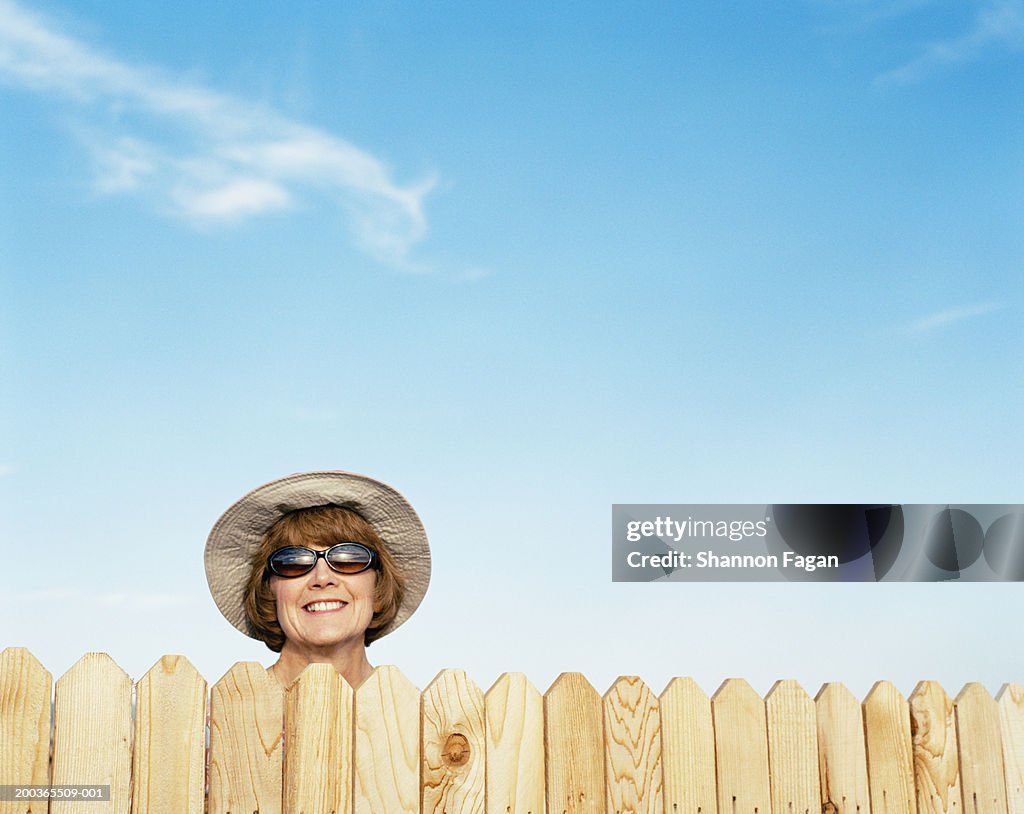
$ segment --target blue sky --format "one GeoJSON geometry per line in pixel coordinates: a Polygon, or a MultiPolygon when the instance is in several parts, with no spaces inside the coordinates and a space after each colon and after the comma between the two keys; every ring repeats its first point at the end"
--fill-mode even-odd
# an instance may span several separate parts
{"type": "Polygon", "coordinates": [[[0,574],[0,643],[27,644],[57,673],[85,649],[107,650],[137,677],[164,651],[185,652],[212,679],[238,659],[264,657],[221,621],[205,592],[200,549],[217,515],[250,487],[290,472],[327,467],[362,472],[395,484],[419,509],[435,547],[435,582],[422,611],[403,631],[371,649],[371,661],[399,663],[422,686],[441,666],[465,666],[485,687],[501,670],[522,669],[541,687],[562,669],[583,669],[598,685],[633,672],[660,688],[671,674],[693,674],[709,692],[726,675],[746,675],[763,692],[776,677],[844,680],[862,694],[875,678],[987,681],[1022,680],[1011,646],[966,665],[963,655],[980,628],[1010,639],[1024,606],[1020,586],[630,586],[609,584],[609,521],[612,502],[1020,502],[1024,143],[1024,3],[1019,0],[815,0],[761,3],[513,4],[305,3],[258,9],[247,3],[0,2],[0,487],[2,544],[15,563],[0,574]],[[853,642],[821,665],[821,641],[853,642]],[[765,647],[787,631],[786,659],[765,647]],[[671,623],[678,656],[658,636],[671,623]]]}

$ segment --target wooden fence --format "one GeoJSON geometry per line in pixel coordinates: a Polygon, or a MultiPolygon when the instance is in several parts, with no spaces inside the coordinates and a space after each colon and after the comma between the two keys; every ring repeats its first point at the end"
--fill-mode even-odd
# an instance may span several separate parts
{"type": "Polygon", "coordinates": [[[602,697],[579,673],[563,673],[542,696],[521,673],[503,674],[485,694],[460,670],[444,670],[420,693],[395,667],[381,667],[355,692],[327,665],[311,665],[286,692],[258,663],[238,663],[207,693],[207,683],[183,656],[164,656],[135,686],[106,653],[86,654],[53,687],[51,676],[26,649],[9,648],[0,655],[0,784],[109,784],[110,801],[24,800],[0,802],[0,814],[364,814],[598,814],[961,814],[1024,814],[1024,685],[1005,685],[994,700],[980,684],[967,684],[953,701],[937,682],[921,682],[907,700],[888,682],[878,682],[861,704],[841,683],[825,684],[814,700],[794,681],[778,681],[763,700],[744,680],[727,680],[710,699],[690,678],[674,678],[658,697],[638,677],[620,677],[602,697]]]}

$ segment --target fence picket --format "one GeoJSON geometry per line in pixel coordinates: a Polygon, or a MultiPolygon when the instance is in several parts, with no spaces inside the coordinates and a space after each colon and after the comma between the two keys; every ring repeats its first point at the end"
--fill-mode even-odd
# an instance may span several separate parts
{"type": "Polygon", "coordinates": [[[1000,711],[1000,719],[1002,738],[1008,814],[1024,814],[1024,684],[1006,684],[1000,690],[996,698],[1000,711]]]}
{"type": "Polygon", "coordinates": [[[485,695],[485,704],[487,743],[486,768],[487,814],[544,814],[543,703],[539,692],[522,673],[503,673],[485,695]]]}
{"type": "Polygon", "coordinates": [[[256,662],[238,662],[212,687],[210,702],[210,741],[208,814],[281,814],[282,796],[282,771],[283,691],[278,681],[256,662]]]}
{"type": "Polygon", "coordinates": [[[709,698],[692,678],[673,678],[666,687],[659,699],[662,727],[662,758],[664,789],[664,806],[666,814],[717,814],[714,732],[709,698]]]}
{"type": "MultiPolygon", "coordinates": [[[[130,804],[131,730],[132,681],[107,653],[87,653],[55,683],[54,738],[52,782],[56,785],[110,785],[110,799],[106,801],[89,801],[89,814],[128,814],[130,804]]],[[[53,799],[50,808],[51,814],[80,814],[84,803],[70,799],[53,799]]]]}
{"type": "Polygon", "coordinates": [[[775,814],[818,814],[821,803],[821,795],[818,765],[817,727],[814,702],[802,687],[794,680],[780,680],[775,683],[765,698],[772,805],[775,814]]]}
{"type": "MultiPolygon", "coordinates": [[[[26,648],[9,647],[0,652],[0,755],[4,756],[0,764],[0,785],[45,785],[49,783],[49,768],[52,676],[26,648]]],[[[41,799],[0,801],[0,814],[46,814],[47,802],[41,799]]]]}
{"type": "Polygon", "coordinates": [[[657,698],[637,676],[624,676],[617,679],[604,696],[603,705],[605,744],[606,793],[608,811],[617,814],[663,814],[663,778],[661,760],[660,712],[657,698]]]}
{"type": "Polygon", "coordinates": [[[872,814],[917,814],[913,767],[913,751],[908,702],[889,681],[880,681],[873,686],[864,701],[863,708],[867,761],[869,773],[868,780],[872,814]]]}
{"type": "Polygon", "coordinates": [[[442,670],[423,692],[421,717],[422,814],[484,814],[486,769],[485,708],[483,693],[463,670],[442,670]]]}
{"type": "Polygon", "coordinates": [[[994,700],[980,683],[969,683],[963,688],[954,701],[964,805],[967,814],[1007,814],[1007,807],[1002,750],[999,709],[994,700]]]}
{"type": "Polygon", "coordinates": [[[765,709],[763,701],[744,679],[729,679],[724,682],[711,699],[712,715],[715,731],[715,746],[718,771],[718,814],[772,814],[769,781],[769,768],[765,709]]]}
{"type": "Polygon", "coordinates": [[[546,760],[546,801],[548,814],[602,814],[605,810],[605,774],[602,700],[598,693],[581,673],[566,672],[559,675],[544,695],[544,737],[546,760]]]}
{"type": "Polygon", "coordinates": [[[815,698],[817,727],[822,814],[871,814],[868,784],[865,738],[861,705],[854,695],[841,683],[826,683],[815,698]]]}
{"type": "Polygon", "coordinates": [[[420,778],[419,728],[420,722],[420,693],[395,666],[381,666],[356,690],[355,698],[355,814],[417,814],[419,809],[420,778]]]}
{"type": "MultiPolygon", "coordinates": [[[[877,682],[861,704],[841,683],[824,684],[813,702],[795,681],[777,681],[763,700],[741,679],[726,680],[710,700],[692,679],[674,678],[658,699],[638,677],[620,677],[602,698],[580,673],[562,673],[542,697],[522,673],[504,673],[484,695],[462,670],[443,670],[421,695],[396,667],[379,667],[356,693],[330,665],[310,665],[287,691],[259,663],[238,663],[211,689],[184,656],[163,656],[136,685],[133,708],[131,679],[104,653],[88,653],[55,682],[26,648],[9,648],[0,652],[0,786],[110,785],[110,801],[90,801],[89,814],[818,814],[896,814],[1024,814],[1024,685],[1005,684],[994,700],[981,684],[967,684],[953,702],[937,682],[921,681],[907,700],[889,682],[877,682]],[[209,725],[208,798],[203,802],[207,710],[209,725]]],[[[0,799],[0,814],[79,814],[81,799],[0,799]]]]}
{"type": "Polygon", "coordinates": [[[352,782],[353,732],[353,689],[330,663],[314,663],[307,666],[286,691],[284,702],[285,729],[282,814],[351,814],[353,807],[352,782]]]}
{"type": "Polygon", "coordinates": [[[956,732],[952,701],[942,687],[935,681],[921,681],[909,697],[917,807],[919,814],[955,814],[962,810],[962,798],[956,732]]]}
{"type": "Polygon", "coordinates": [[[206,744],[205,738],[207,683],[184,656],[165,655],[136,684],[135,735],[133,755],[133,779],[132,814],[204,814],[206,744]]]}

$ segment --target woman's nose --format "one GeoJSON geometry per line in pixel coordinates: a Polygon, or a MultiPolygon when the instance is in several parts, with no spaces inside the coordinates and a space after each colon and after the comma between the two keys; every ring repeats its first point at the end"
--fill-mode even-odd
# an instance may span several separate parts
{"type": "Polygon", "coordinates": [[[337,574],[327,563],[325,558],[319,558],[316,563],[311,575],[312,580],[311,584],[321,586],[326,585],[337,584],[337,574]]]}

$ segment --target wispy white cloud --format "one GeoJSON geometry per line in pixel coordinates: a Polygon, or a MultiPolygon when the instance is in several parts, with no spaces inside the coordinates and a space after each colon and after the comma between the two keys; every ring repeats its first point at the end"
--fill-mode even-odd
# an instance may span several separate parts
{"type": "Polygon", "coordinates": [[[1007,304],[998,302],[987,302],[950,308],[935,312],[916,320],[907,326],[907,330],[911,333],[926,333],[940,330],[961,322],[986,315],[1005,309],[1007,304]]]}
{"type": "Polygon", "coordinates": [[[0,477],[4,477],[12,475],[17,471],[17,467],[13,464],[7,463],[0,463],[0,477]]]}
{"type": "Polygon", "coordinates": [[[812,5],[825,11],[833,18],[833,22],[823,27],[823,31],[830,33],[848,33],[864,31],[885,23],[916,13],[931,5],[935,4],[936,0],[810,0],[812,5]]]}
{"type": "Polygon", "coordinates": [[[198,225],[234,221],[289,209],[310,198],[324,199],[346,212],[355,244],[380,261],[415,270],[409,251],[427,232],[423,201],[436,182],[433,176],[407,185],[397,183],[383,161],[333,134],[302,124],[266,107],[167,74],[152,67],[132,65],[96,51],[12,0],[0,0],[0,82],[50,96],[74,112],[75,131],[95,160],[95,189],[102,194],[145,194],[163,211],[172,212],[198,225]]]}
{"type": "Polygon", "coordinates": [[[931,43],[920,55],[900,66],[885,72],[876,77],[875,84],[879,86],[895,86],[912,84],[923,80],[936,72],[953,66],[978,60],[992,49],[998,49],[1014,51],[1024,49],[1024,0],[986,0],[978,10],[970,30],[955,38],[931,43]]]}

